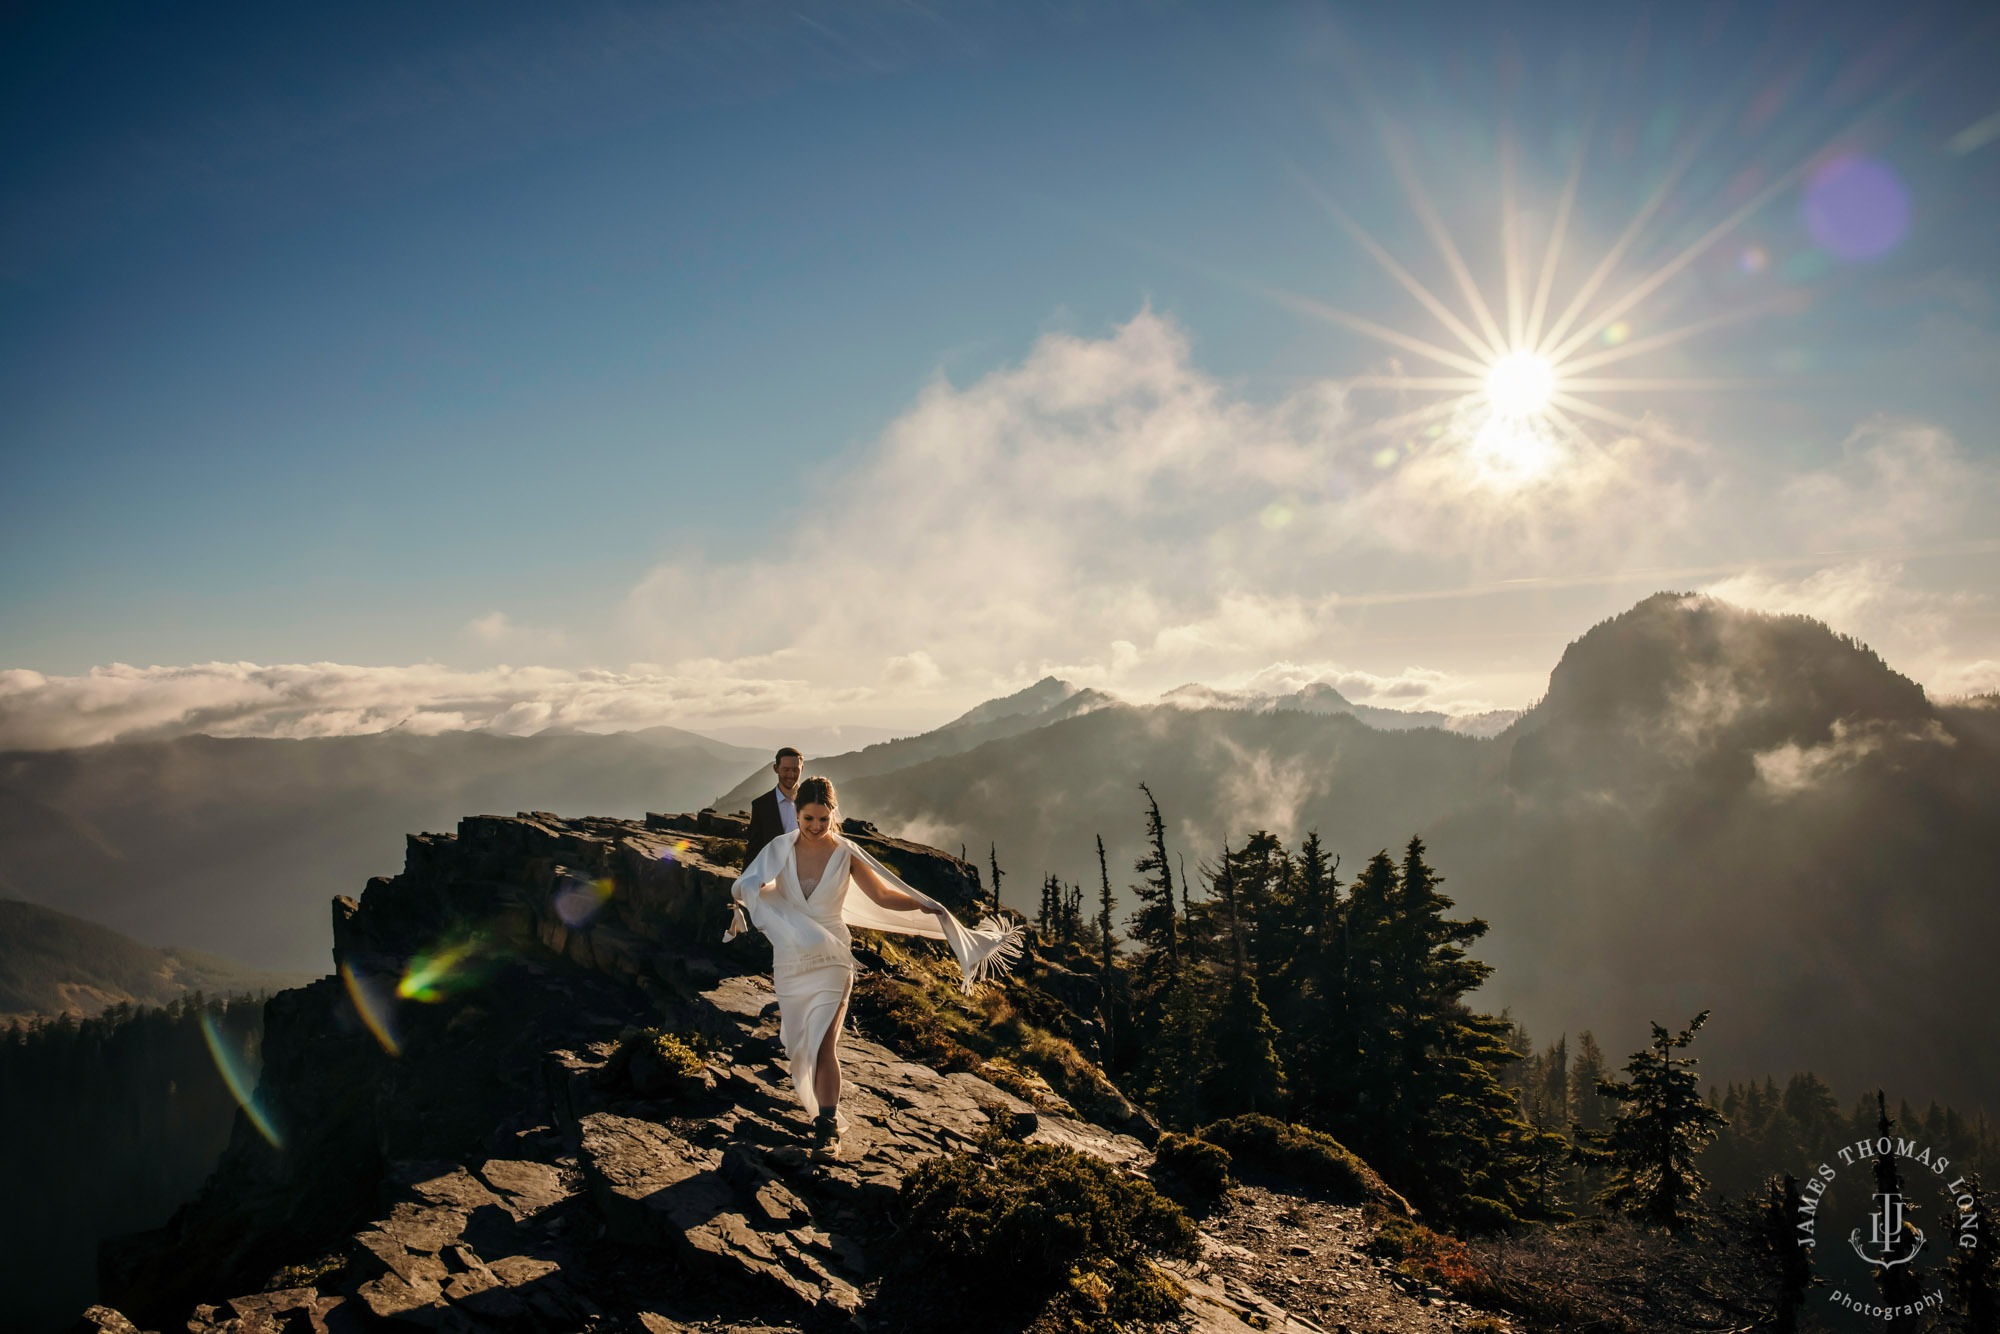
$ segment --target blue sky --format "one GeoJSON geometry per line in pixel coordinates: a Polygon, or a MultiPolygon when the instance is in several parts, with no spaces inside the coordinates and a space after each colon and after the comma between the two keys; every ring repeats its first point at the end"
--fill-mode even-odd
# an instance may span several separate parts
{"type": "Polygon", "coordinates": [[[356,6],[310,14],[269,7],[28,6],[0,42],[0,450],[0,712],[15,743],[41,744],[220,717],[241,730],[494,723],[930,721],[1050,670],[1138,694],[1191,680],[1336,679],[1354,696],[1461,710],[1526,703],[1569,637],[1659,586],[1686,586],[1835,619],[1938,692],[2000,686],[1994,482],[2000,26],[1983,6],[978,5],[356,6]],[[1330,198],[1469,323],[1474,319],[1390,162],[1399,144],[1489,303],[1501,305],[1499,160],[1511,141],[1529,287],[1579,142],[1584,170],[1553,286],[1559,307],[1677,162],[1687,163],[1600,292],[1599,308],[1749,201],[1765,197],[1628,314],[1628,340],[1711,320],[1717,327],[1606,373],[1759,385],[1617,394],[1619,414],[1495,485],[1472,436],[1366,433],[1424,398],[1355,378],[1453,373],[1287,300],[1328,305],[1434,343],[1451,337],[1325,210],[1330,198]],[[1834,163],[1882,172],[1907,218],[1849,217],[1834,163]],[[340,687],[294,672],[285,689],[325,704],[272,722],[270,667],[340,663],[340,687]]]}

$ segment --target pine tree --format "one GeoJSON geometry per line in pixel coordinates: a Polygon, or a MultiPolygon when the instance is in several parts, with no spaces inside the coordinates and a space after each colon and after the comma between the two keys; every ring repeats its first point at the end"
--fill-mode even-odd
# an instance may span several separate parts
{"type": "Polygon", "coordinates": [[[1302,953],[1310,952],[1317,960],[1327,956],[1339,927],[1338,858],[1329,863],[1326,851],[1318,833],[1314,830],[1308,833],[1295,859],[1291,877],[1294,885],[1299,933],[1302,940],[1302,953]]]}
{"type": "MultiPolygon", "coordinates": [[[[1923,1295],[1923,1283],[1914,1261],[1904,1264],[1874,1268],[1874,1274],[1883,1305],[1894,1308],[1915,1304],[1923,1295]]],[[[1893,1147],[1890,1153],[1877,1155],[1873,1160],[1872,1171],[1878,1208],[1901,1210],[1907,1227],[1912,1221],[1908,1216],[1919,1212],[1919,1208],[1905,1197],[1899,1169],[1893,1147]]],[[[1892,1129],[1903,1122],[1901,1118],[1892,1119],[1887,1112],[1885,1094],[1878,1089],[1876,1138],[1893,1144],[1892,1129]]],[[[1889,1329],[1915,1329],[1916,1317],[1896,1317],[1889,1321],[1889,1329]]]]}
{"type": "Polygon", "coordinates": [[[1752,1194],[1751,1233],[1748,1240],[1756,1260],[1776,1293],[1778,1306],[1768,1326],[1779,1334],[1796,1334],[1805,1299],[1812,1283],[1812,1250],[1801,1244],[1797,1225],[1802,1210],[1802,1196],[1797,1179],[1789,1173],[1766,1178],[1761,1201],[1752,1194]]]}
{"type": "Polygon", "coordinates": [[[1042,877],[1042,900],[1034,915],[1034,926],[1049,940],[1056,940],[1062,933],[1062,893],[1053,873],[1042,877]]]}
{"type": "Polygon", "coordinates": [[[1215,896],[1222,910],[1218,926],[1223,938],[1222,943],[1232,978],[1241,978],[1246,972],[1247,953],[1244,940],[1246,929],[1238,896],[1231,852],[1225,838],[1221,861],[1211,881],[1215,896]]]}
{"type": "Polygon", "coordinates": [[[1241,850],[1224,856],[1239,906],[1239,935],[1246,957],[1246,966],[1263,980],[1279,976],[1289,965],[1299,943],[1301,922],[1296,921],[1291,882],[1291,862],[1279,840],[1266,830],[1254,832],[1241,850]]]}
{"type": "Polygon", "coordinates": [[[1200,991],[1196,974],[1192,971],[1169,978],[1154,1046],[1146,1100],[1167,1126],[1187,1132],[1202,1123],[1204,1084],[1213,1065],[1208,1006],[1200,991]]]}
{"type": "Polygon", "coordinates": [[[1344,923],[1338,892],[1337,859],[1330,859],[1316,831],[1308,834],[1286,875],[1293,889],[1289,931],[1295,936],[1282,970],[1259,984],[1282,1034],[1280,1052],[1292,1081],[1294,1102],[1304,1116],[1323,1101],[1322,1086],[1345,1077],[1335,1066],[1326,1040],[1342,1028],[1344,999],[1341,976],[1344,923]]]}
{"type": "Polygon", "coordinates": [[[1004,873],[997,863],[997,844],[989,844],[989,862],[993,883],[993,897],[992,912],[997,918],[1001,907],[1001,884],[1004,873]]]}
{"type": "Polygon", "coordinates": [[[1689,1046],[1710,1014],[1705,1009],[1677,1036],[1654,1022],[1651,1048],[1635,1053],[1624,1067],[1630,1081],[1598,1080],[1597,1091],[1620,1104],[1622,1113],[1606,1130],[1592,1134],[1578,1152],[1613,1167],[1611,1179],[1594,1200],[1612,1212],[1622,1212],[1681,1231],[1693,1224],[1706,1182],[1696,1167],[1696,1156],[1727,1120],[1702,1098],[1693,1068],[1697,1059],[1672,1054],[1689,1046]]]}
{"type": "Polygon", "coordinates": [[[1209,1026],[1208,1048],[1213,1054],[1205,1079],[1204,1120],[1254,1113],[1273,1114],[1282,1108],[1286,1082],[1276,1043],[1278,1031],[1261,999],[1255,976],[1239,971],[1232,979],[1209,1026]]]}
{"type": "Polygon", "coordinates": [[[1343,902],[1348,947],[1343,999],[1327,1037],[1328,1062],[1342,1075],[1316,1092],[1311,1119],[1364,1157],[1415,1204],[1474,1226],[1491,1226],[1539,1208],[1533,1162],[1551,1150],[1541,1133],[1521,1119],[1518,1100],[1496,1074],[1518,1058],[1504,1040],[1509,1023],[1472,1011],[1462,999],[1491,973],[1489,966],[1467,957],[1462,946],[1488,929],[1483,920],[1452,920],[1443,915],[1453,902],[1437,889],[1442,879],[1423,860],[1422,839],[1412,838],[1401,867],[1383,850],[1369,860],[1343,902]]]}
{"type": "Polygon", "coordinates": [[[1113,930],[1113,918],[1114,900],[1108,874],[1108,864],[1101,834],[1096,836],[1097,853],[1100,865],[1101,885],[1098,922],[1101,935],[1102,963],[1107,983],[1111,973],[1115,951],[1116,940],[1113,930]]]}
{"type": "Polygon", "coordinates": [[[1952,1246],[1945,1279],[1961,1314],[1966,1334],[1995,1334],[2000,1331],[2000,1258],[1984,1225],[1983,1190],[1977,1173],[1966,1173],[1955,1222],[1958,1244],[1952,1246]],[[1973,1245],[1965,1245],[1966,1237],[1972,1238],[1973,1245]]]}
{"type": "Polygon", "coordinates": [[[1589,1029],[1580,1032],[1571,1072],[1569,1101],[1576,1125],[1583,1131],[1603,1130],[1607,1122],[1606,1101],[1597,1089],[1605,1066],[1602,1052],[1589,1029]]]}
{"type": "Polygon", "coordinates": [[[1132,887],[1142,903],[1131,919],[1135,937],[1144,945],[1150,958],[1145,961],[1157,968],[1163,962],[1168,973],[1178,973],[1180,969],[1180,947],[1172,870],[1169,864],[1164,839],[1164,823],[1156,800],[1146,784],[1140,783],[1140,789],[1147,798],[1147,850],[1135,861],[1134,868],[1146,878],[1132,887]]]}

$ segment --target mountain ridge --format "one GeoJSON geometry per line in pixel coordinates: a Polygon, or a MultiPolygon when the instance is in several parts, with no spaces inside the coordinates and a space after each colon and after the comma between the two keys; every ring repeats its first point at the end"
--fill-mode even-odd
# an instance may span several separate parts
{"type": "Polygon", "coordinates": [[[1420,832],[1463,909],[1493,924],[1482,946],[1497,970],[1480,1003],[1512,1012],[1535,1031],[1632,1035],[1713,1007],[1705,1068],[1716,1081],[1802,1063],[1848,1085],[1890,1084],[1962,1104],[2000,1108],[2000,1073],[1977,1058],[1978,1037],[1964,1017],[2000,1005],[2000,985],[1953,967],[1954,941],[2000,931],[2000,909],[1976,891],[2000,855],[2000,746],[1984,712],[1936,704],[1864,646],[1810,618],[1772,616],[1676,592],[1647,599],[1580,636],[1537,707],[1495,739],[1455,737],[1430,729],[1385,734],[1338,715],[1109,709],[844,787],[843,798],[889,830],[945,846],[996,844],[999,861],[1029,888],[1044,874],[1096,887],[1096,837],[1104,836],[1114,886],[1123,889],[1140,842],[1142,777],[1162,804],[1172,850],[1191,870],[1261,827],[1292,843],[1314,828],[1349,867],[1420,832]]]}
{"type": "Polygon", "coordinates": [[[26,901],[0,897],[0,1024],[66,1014],[74,1018],[92,1017],[115,1005],[160,1005],[197,991],[210,996],[270,993],[311,981],[307,975],[263,972],[195,950],[147,947],[106,927],[26,901]]]}

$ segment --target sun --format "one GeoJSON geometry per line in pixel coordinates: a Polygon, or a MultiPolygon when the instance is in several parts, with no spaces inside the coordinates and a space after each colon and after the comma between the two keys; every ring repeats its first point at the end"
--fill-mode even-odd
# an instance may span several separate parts
{"type": "Polygon", "coordinates": [[[1809,156],[1773,178],[1680,250],[1621,288],[1607,287],[1698,155],[1683,152],[1581,284],[1565,299],[1555,290],[1590,139],[1587,125],[1577,140],[1567,180],[1554,207],[1539,261],[1529,254],[1518,203],[1512,133],[1500,141],[1499,235],[1503,301],[1490,304],[1411,164],[1406,144],[1385,119],[1382,139],[1413,211],[1451,278],[1461,302],[1449,302],[1428,287],[1330,196],[1304,180],[1322,207],[1438,324],[1446,338],[1427,337],[1281,289],[1259,286],[1258,291],[1312,317],[1349,328],[1428,363],[1428,374],[1402,369],[1348,378],[1350,386],[1440,397],[1374,421],[1354,437],[1402,437],[1403,447],[1375,451],[1378,468],[1418,452],[1418,435],[1455,451],[1474,477],[1506,489],[1546,478],[1600,447],[1593,428],[1644,436],[1649,425],[1600,401],[1605,395],[1677,393],[1764,387],[1769,381],[1726,377],[1633,376],[1603,371],[1776,308],[1775,301],[1742,303],[1677,327],[1660,328],[1655,294],[1803,174],[1815,159],[1809,156]]]}
{"type": "Polygon", "coordinates": [[[1538,415],[1546,409],[1556,388],[1555,370],[1547,359],[1531,353],[1513,353],[1496,360],[1486,374],[1484,388],[1488,402],[1496,413],[1504,417],[1517,418],[1538,415]]]}

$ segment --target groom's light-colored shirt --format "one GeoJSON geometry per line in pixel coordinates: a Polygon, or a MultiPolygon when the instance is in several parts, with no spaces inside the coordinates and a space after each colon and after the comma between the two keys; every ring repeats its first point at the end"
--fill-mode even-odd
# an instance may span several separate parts
{"type": "Polygon", "coordinates": [[[796,808],[792,799],[786,796],[781,788],[774,788],[774,794],[780,819],[785,832],[789,833],[797,830],[796,808]]]}

